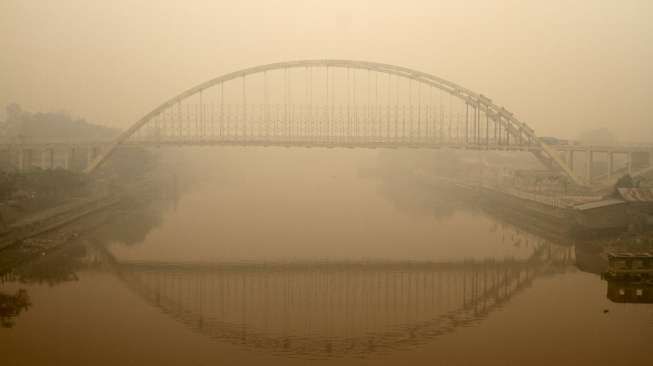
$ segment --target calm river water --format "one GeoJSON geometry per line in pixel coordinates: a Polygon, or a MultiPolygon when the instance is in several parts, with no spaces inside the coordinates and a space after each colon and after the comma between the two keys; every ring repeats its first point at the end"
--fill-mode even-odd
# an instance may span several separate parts
{"type": "Polygon", "coordinates": [[[4,316],[0,336],[0,365],[304,365],[310,363],[329,365],[652,365],[653,304],[614,303],[607,298],[607,284],[598,274],[581,271],[576,264],[577,253],[572,243],[548,241],[489,215],[454,196],[392,172],[379,173],[379,152],[373,151],[306,149],[222,149],[186,151],[184,172],[171,177],[164,198],[139,208],[129,209],[82,237],[77,244],[23,265],[0,283],[0,293],[6,304],[28,298],[31,305],[15,316],[4,316]]]}

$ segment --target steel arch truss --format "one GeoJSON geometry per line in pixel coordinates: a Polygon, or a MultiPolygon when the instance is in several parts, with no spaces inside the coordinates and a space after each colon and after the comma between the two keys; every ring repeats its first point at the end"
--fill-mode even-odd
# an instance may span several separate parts
{"type": "Polygon", "coordinates": [[[373,62],[325,59],[275,63],[245,69],[217,77],[196,86],[168,100],[147,114],[118,136],[113,143],[89,165],[86,172],[94,172],[121,144],[182,145],[229,144],[246,145],[380,147],[448,147],[470,149],[530,151],[551,169],[561,171],[577,184],[583,184],[554,150],[538,139],[533,130],[508,111],[483,95],[433,75],[399,66],[373,62]],[[281,74],[281,82],[269,87],[274,73],[281,74]],[[247,80],[258,78],[258,87],[248,87],[247,80]],[[225,91],[225,87],[240,86],[240,93],[225,91]],[[225,104],[225,100],[239,94],[238,102],[225,104]],[[217,97],[207,97],[213,91],[217,97]],[[274,105],[273,98],[281,100],[274,105]]]}

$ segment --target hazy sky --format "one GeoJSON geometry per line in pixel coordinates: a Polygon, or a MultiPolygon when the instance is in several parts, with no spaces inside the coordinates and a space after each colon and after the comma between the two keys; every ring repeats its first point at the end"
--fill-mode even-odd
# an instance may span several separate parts
{"type": "Polygon", "coordinates": [[[171,96],[212,77],[249,66],[293,59],[320,58],[360,59],[395,64],[429,72],[486,95],[531,125],[538,134],[573,137],[581,130],[609,126],[623,139],[653,141],[653,24],[653,0],[502,1],[420,0],[387,1],[331,0],[224,1],[192,0],[125,1],[51,0],[1,0],[0,7],[0,106],[13,101],[35,111],[66,110],[95,122],[124,128],[171,96]]]}

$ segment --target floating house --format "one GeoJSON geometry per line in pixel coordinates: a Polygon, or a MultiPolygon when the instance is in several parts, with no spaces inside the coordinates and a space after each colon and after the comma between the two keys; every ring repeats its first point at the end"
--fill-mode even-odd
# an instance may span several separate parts
{"type": "Polygon", "coordinates": [[[653,282],[639,282],[617,281],[608,281],[607,298],[612,301],[618,303],[653,303],[653,282]]]}
{"type": "Polygon", "coordinates": [[[644,280],[648,279],[653,280],[653,253],[647,253],[612,252],[607,254],[608,260],[608,267],[607,271],[603,273],[603,277],[609,280],[644,280]]]}
{"type": "Polygon", "coordinates": [[[625,303],[653,303],[653,253],[636,253],[621,252],[617,253],[608,253],[608,270],[602,274],[602,277],[608,281],[607,298],[614,302],[625,303]]]}

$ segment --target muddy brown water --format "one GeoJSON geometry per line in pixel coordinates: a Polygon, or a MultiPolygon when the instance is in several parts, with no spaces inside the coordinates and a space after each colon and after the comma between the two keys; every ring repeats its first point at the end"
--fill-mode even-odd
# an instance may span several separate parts
{"type": "Polygon", "coordinates": [[[191,162],[166,190],[163,200],[121,215],[82,239],[84,250],[63,252],[24,265],[0,284],[3,326],[0,331],[0,360],[2,365],[259,365],[370,365],[419,364],[467,365],[649,365],[653,356],[653,304],[615,303],[606,298],[607,284],[596,274],[578,270],[573,243],[552,242],[511,225],[442,192],[433,192],[404,178],[385,178],[370,172],[379,162],[377,151],[230,148],[187,152],[191,162]],[[29,306],[25,306],[21,289],[27,293],[29,306]]]}

